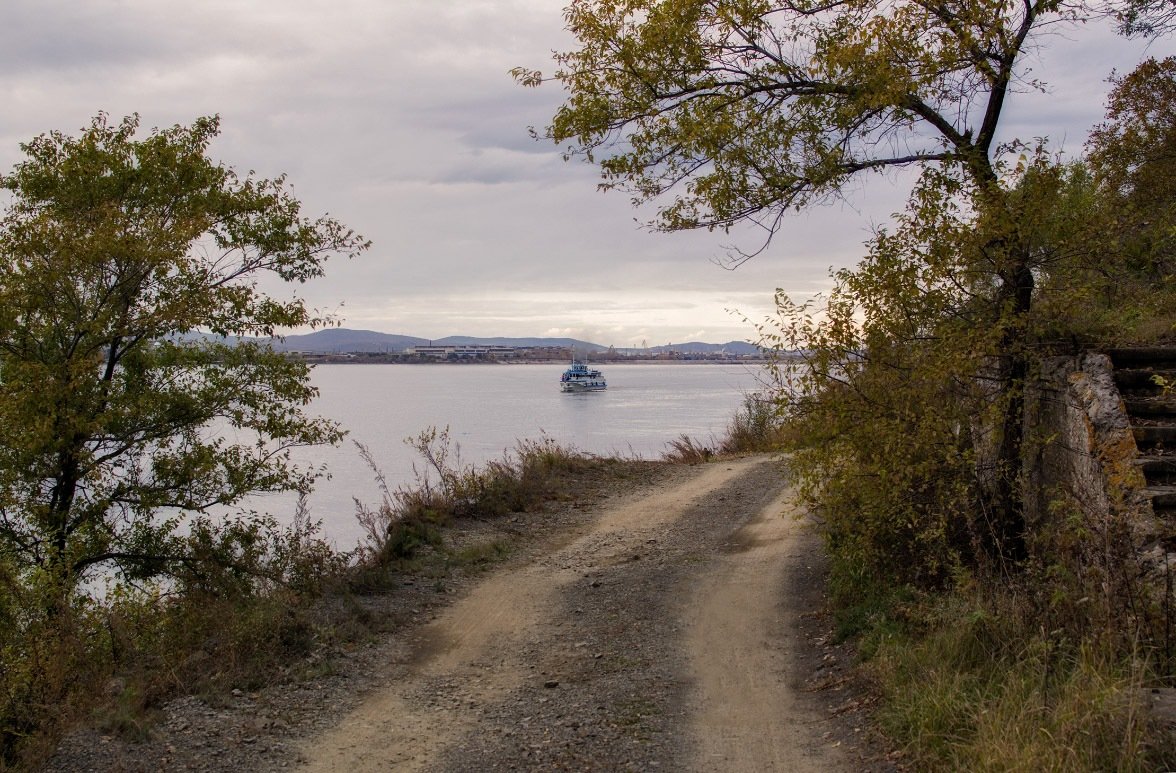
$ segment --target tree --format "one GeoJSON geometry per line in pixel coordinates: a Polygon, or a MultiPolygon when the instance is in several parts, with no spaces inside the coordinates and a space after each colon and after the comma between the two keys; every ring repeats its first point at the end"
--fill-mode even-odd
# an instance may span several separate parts
{"type": "MultiPolygon", "coordinates": [[[[1003,344],[983,256],[992,228],[982,213],[965,208],[955,191],[961,183],[946,170],[929,169],[915,185],[908,208],[870,240],[866,256],[857,267],[836,272],[832,292],[818,302],[800,306],[782,297],[778,317],[762,329],[768,341],[808,354],[787,404],[791,469],[803,494],[819,507],[834,562],[834,585],[852,598],[875,588],[907,584],[932,585],[949,578],[955,565],[974,563],[994,527],[976,488],[990,445],[978,434],[997,423],[979,364],[1003,344]]],[[[1171,338],[1176,320],[1175,238],[1176,59],[1145,61],[1130,75],[1113,78],[1106,121],[1093,130],[1086,158],[1061,164],[1041,153],[1022,161],[1009,174],[1009,205],[1022,212],[1017,238],[1026,250],[1035,279],[1033,307],[1023,320],[1026,337],[1044,352],[1071,351],[1072,341],[1093,348],[1171,338]]],[[[1039,523],[1031,539],[1037,566],[1072,565],[1073,536],[1061,522],[1039,523]]],[[[1029,436],[1031,443],[1057,442],[1055,438],[1029,436]]]]}
{"type": "Polygon", "coordinates": [[[291,448],[339,440],[338,427],[301,411],[314,394],[306,366],[260,345],[215,337],[270,336],[280,327],[324,325],[296,294],[285,301],[264,293],[258,284],[267,274],[297,284],[321,275],[328,255],[359,255],[369,244],[332,218],[306,219],[282,179],[241,177],[205,155],[220,126],[215,116],[136,138],[138,116],[113,123],[100,113],[77,138],[53,131],[22,145],[25,157],[0,183],[12,195],[0,228],[0,552],[24,573],[67,593],[97,565],[140,577],[166,573],[194,560],[177,531],[184,521],[208,543],[207,512],[238,507],[246,494],[308,488],[316,474],[291,463],[291,448]]]}
{"type": "Polygon", "coordinates": [[[1146,59],[1130,74],[1112,77],[1105,121],[1092,128],[1085,158],[1067,165],[1043,210],[1053,210],[1053,222],[1036,237],[1041,250],[1048,244],[1049,254],[1039,262],[1035,305],[1041,337],[1062,336],[1103,344],[1127,344],[1172,336],[1176,311],[1176,56],[1162,60],[1146,59]]]}
{"type": "MultiPolygon", "coordinates": [[[[859,172],[925,163],[959,164],[980,188],[998,185],[994,142],[1004,103],[1017,77],[1017,65],[1033,34],[1051,22],[1071,18],[1056,2],[984,2],[963,4],[853,0],[827,3],[732,0],[576,0],[564,11],[581,48],[555,56],[559,67],[554,76],[570,93],[545,136],[601,164],[605,189],[626,188],[640,204],[669,195],[654,224],[663,229],[724,228],[751,219],[774,234],[787,212],[838,194],[846,181],[859,172]]],[[[545,80],[540,72],[516,68],[514,77],[528,86],[545,80]]]]}
{"type": "Polygon", "coordinates": [[[1176,28],[1176,0],[1121,0],[1108,4],[1107,10],[1118,22],[1120,33],[1132,37],[1141,37],[1156,38],[1171,34],[1176,28]]]}
{"type": "Polygon", "coordinates": [[[1095,128],[1088,144],[1090,165],[1115,217],[1111,230],[1123,239],[1113,250],[1146,269],[1149,279],[1157,284],[1172,284],[1176,279],[1176,175],[1176,56],[1161,60],[1147,59],[1127,76],[1111,78],[1113,88],[1108,103],[1107,120],[1095,128]]]}
{"type": "MultiPolygon", "coordinates": [[[[833,587],[845,599],[902,585],[939,586],[956,577],[956,569],[995,560],[988,568],[1007,570],[1023,537],[1009,533],[1006,514],[993,509],[993,477],[1002,471],[998,450],[1008,405],[992,366],[1006,336],[1005,308],[992,302],[993,277],[983,258],[991,238],[988,225],[956,195],[965,182],[943,169],[928,169],[914,186],[907,209],[875,234],[860,265],[835,272],[830,293],[803,304],[778,296],[776,317],[759,328],[767,344],[804,353],[805,367],[791,373],[779,402],[787,424],[786,447],[791,453],[790,469],[802,497],[819,513],[833,562],[833,587]]],[[[1058,199],[1058,170],[1043,161],[1022,171],[1009,197],[1040,215],[1019,236],[1030,249],[1035,274],[1051,259],[1043,235],[1057,213],[1045,205],[1058,199]]],[[[1036,306],[1023,327],[1035,334],[1036,306]]]]}
{"type": "MultiPolygon", "coordinates": [[[[748,221],[765,229],[765,248],[788,213],[840,195],[844,185],[860,173],[912,166],[945,169],[963,185],[954,192],[982,217],[987,238],[973,267],[987,271],[999,361],[1003,418],[1000,422],[998,465],[989,494],[996,518],[994,551],[1021,555],[1023,522],[1016,485],[1022,443],[1023,385],[1028,361],[1024,320],[1033,303],[1034,277],[1029,246],[1021,239],[1023,212],[1017,209],[1003,173],[996,138],[1005,103],[1015,86],[1034,87],[1018,70],[1022,55],[1049,26],[1077,19],[1077,10],[1055,0],[950,2],[851,0],[621,0],[575,0],[565,10],[568,29],[578,38],[578,49],[557,54],[554,77],[570,94],[544,135],[601,165],[603,189],[627,189],[637,204],[658,202],[654,227],[669,231],[698,228],[723,229],[748,221]]],[[[540,72],[516,68],[515,77],[526,86],[544,81],[540,72]]],[[[755,253],[739,250],[731,256],[735,265],[755,253]]]]}

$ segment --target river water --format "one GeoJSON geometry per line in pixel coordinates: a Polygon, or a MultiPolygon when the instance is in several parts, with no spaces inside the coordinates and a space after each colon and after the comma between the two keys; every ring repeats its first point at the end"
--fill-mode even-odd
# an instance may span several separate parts
{"type": "MultiPolygon", "coordinates": [[[[372,505],[380,500],[372,471],[361,459],[354,442],[365,444],[391,487],[412,485],[420,456],[403,441],[431,427],[447,428],[464,464],[478,464],[500,456],[522,439],[539,439],[543,434],[566,446],[593,453],[660,458],[669,442],[684,434],[707,443],[723,437],[730,420],[742,405],[744,395],[759,389],[762,373],[758,365],[721,365],[706,363],[638,363],[601,366],[610,386],[604,392],[566,395],[559,390],[559,376],[566,366],[554,364],[317,365],[311,379],[321,392],[309,411],[338,421],[350,433],[341,446],[302,450],[299,460],[325,465],[331,477],[320,481],[310,499],[311,517],[322,520],[325,535],[341,549],[352,548],[363,532],[355,520],[355,498],[372,505]]],[[[292,498],[267,496],[260,505],[281,517],[293,512],[292,498]]]]}

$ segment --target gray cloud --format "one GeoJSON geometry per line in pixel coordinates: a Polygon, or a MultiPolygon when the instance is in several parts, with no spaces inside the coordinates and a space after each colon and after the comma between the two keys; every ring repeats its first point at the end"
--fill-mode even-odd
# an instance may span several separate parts
{"type": "MultiPolygon", "coordinates": [[[[908,181],[901,173],[854,184],[850,204],[823,208],[790,219],[767,252],[733,273],[714,265],[728,244],[755,248],[762,236],[748,228],[722,233],[651,234],[639,226],[653,211],[633,211],[625,194],[597,194],[598,173],[589,165],[562,162],[556,149],[529,139],[527,126],[545,126],[564,94],[554,85],[528,90],[512,84],[507,71],[516,64],[550,71],[550,51],[571,45],[561,19],[564,0],[335,0],[209,0],[199,3],[157,0],[8,0],[0,8],[0,169],[18,160],[17,143],[49,129],[78,130],[100,109],[118,116],[138,111],[147,126],[189,122],[198,115],[221,113],[223,133],[211,152],[236,168],[270,176],[286,172],[309,213],[328,211],[374,240],[373,251],[358,261],[330,263],[327,278],[298,290],[321,309],[340,308],[352,325],[436,337],[457,333],[532,335],[557,330],[612,337],[602,343],[679,340],[703,330],[715,340],[747,337],[753,331],[731,308],[757,321],[770,312],[775,287],[803,297],[828,287],[828,270],[855,263],[872,228],[902,206],[908,181]]],[[[1130,69],[1142,50],[1094,27],[1044,39],[1032,68],[1051,84],[1048,95],[1017,94],[1008,107],[1007,137],[1047,135],[1078,152],[1089,126],[1100,118],[1109,69],[1130,69]]]]}

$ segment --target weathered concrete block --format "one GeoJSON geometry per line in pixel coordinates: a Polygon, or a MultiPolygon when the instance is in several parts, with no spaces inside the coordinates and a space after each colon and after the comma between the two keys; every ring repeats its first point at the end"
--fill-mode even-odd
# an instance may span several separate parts
{"type": "Polygon", "coordinates": [[[1042,360],[1038,377],[1027,389],[1029,436],[1037,442],[1026,456],[1025,477],[1028,527],[1033,534],[1056,534],[1065,528],[1085,535],[1074,547],[1079,570],[1138,578],[1152,576],[1169,562],[1176,567],[1176,556],[1166,556],[1167,526],[1156,518],[1144,493],[1146,482],[1137,462],[1138,452],[1126,408],[1115,382],[1111,359],[1101,353],[1086,353],[1080,356],[1054,357],[1042,360]],[[1134,564],[1128,571],[1122,565],[1125,561],[1134,564]],[[1069,519],[1064,526],[1056,521],[1062,517],[1069,519]]]}

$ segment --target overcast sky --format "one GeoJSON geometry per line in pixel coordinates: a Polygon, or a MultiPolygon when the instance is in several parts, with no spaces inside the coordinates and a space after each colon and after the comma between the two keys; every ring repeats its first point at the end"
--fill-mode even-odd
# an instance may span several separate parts
{"type": "MultiPolygon", "coordinates": [[[[223,131],[211,155],[240,170],[271,176],[286,172],[308,215],[329,212],[374,241],[373,249],[358,261],[329,263],[326,277],[301,290],[317,307],[342,313],[346,326],[437,338],[448,335],[571,336],[618,347],[695,340],[718,342],[755,338],[750,323],[768,315],[776,287],[802,298],[828,286],[828,269],[855,263],[872,226],[903,205],[903,180],[882,179],[853,188],[851,202],[796,216],[766,252],[734,272],[715,265],[729,242],[755,247],[753,234],[653,234],[639,227],[652,213],[633,211],[625,194],[598,194],[592,166],[563,162],[555,148],[529,139],[527,127],[545,125],[562,98],[558,86],[522,89],[507,74],[517,64],[551,71],[550,52],[573,44],[564,30],[560,0],[0,0],[0,170],[20,160],[18,143],[53,128],[77,134],[99,110],[118,118],[138,111],[145,127],[190,123],[196,116],[220,113],[223,131]]],[[[1049,136],[1053,146],[1075,154],[1102,113],[1106,77],[1114,67],[1125,73],[1143,56],[1172,54],[1172,40],[1145,45],[1121,40],[1098,24],[1049,38],[1029,64],[1051,86],[1048,95],[1016,95],[1008,106],[1005,136],[1049,136]]]]}

